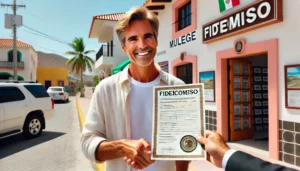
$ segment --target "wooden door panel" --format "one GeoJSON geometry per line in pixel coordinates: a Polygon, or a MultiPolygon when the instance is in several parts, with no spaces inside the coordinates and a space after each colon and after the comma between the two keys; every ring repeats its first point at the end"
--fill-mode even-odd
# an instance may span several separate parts
{"type": "Polygon", "coordinates": [[[252,88],[251,90],[252,84],[252,65],[250,61],[242,60],[230,60],[229,65],[230,69],[229,70],[229,96],[230,94],[229,105],[230,135],[230,140],[234,141],[237,140],[250,139],[253,137],[252,114],[252,88]]]}

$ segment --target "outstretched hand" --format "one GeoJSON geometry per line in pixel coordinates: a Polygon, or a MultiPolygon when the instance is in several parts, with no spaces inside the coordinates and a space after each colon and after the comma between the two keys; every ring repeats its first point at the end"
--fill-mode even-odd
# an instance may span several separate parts
{"type": "Polygon", "coordinates": [[[225,154],[229,149],[222,137],[219,133],[210,131],[206,131],[204,137],[200,135],[196,137],[197,141],[202,144],[203,144],[205,149],[209,154],[210,155],[209,158],[213,165],[214,164],[216,166],[221,168],[222,166],[222,161],[225,154]]]}

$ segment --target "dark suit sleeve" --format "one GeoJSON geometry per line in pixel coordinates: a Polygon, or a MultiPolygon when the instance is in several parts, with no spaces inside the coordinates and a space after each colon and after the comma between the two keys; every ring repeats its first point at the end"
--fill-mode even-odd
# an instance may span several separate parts
{"type": "Polygon", "coordinates": [[[227,162],[225,171],[296,171],[296,170],[268,162],[265,161],[260,159],[253,156],[240,151],[234,152],[227,162]]]}

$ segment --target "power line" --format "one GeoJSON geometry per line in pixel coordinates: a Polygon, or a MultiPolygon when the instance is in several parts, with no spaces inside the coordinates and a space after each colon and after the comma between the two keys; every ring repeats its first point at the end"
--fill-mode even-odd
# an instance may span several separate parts
{"type": "MultiPolygon", "coordinates": [[[[60,42],[60,43],[69,44],[68,42],[62,40],[55,37],[49,35],[37,30],[25,25],[22,25],[26,28],[29,29],[38,33],[45,36],[42,37],[48,38],[52,40],[60,42]],[[48,37],[45,37],[46,36],[48,37]]],[[[25,12],[26,12],[35,18],[40,21],[35,15],[30,12],[25,8],[24,7],[25,12]]],[[[38,36],[40,35],[31,32],[27,32],[38,36]]],[[[21,2],[23,5],[25,4],[21,1],[21,2]]]]}
{"type": "Polygon", "coordinates": [[[68,46],[68,43],[61,41],[51,37],[39,34],[32,32],[30,32],[26,30],[21,30],[23,31],[34,35],[49,39],[60,43],[67,44],[68,46]]]}
{"type": "MultiPolygon", "coordinates": [[[[47,49],[46,50],[54,52],[59,54],[64,55],[64,53],[56,51],[52,49],[47,48],[33,44],[30,45],[33,45],[35,47],[39,47],[43,49],[47,49]]],[[[29,32],[25,30],[20,30],[23,31],[28,32],[28,33],[39,36],[43,37],[45,36],[40,35],[35,33],[29,32]]],[[[44,37],[46,38],[47,38],[49,37],[44,37]]]]}
{"type": "Polygon", "coordinates": [[[35,29],[29,27],[25,25],[23,25],[24,27],[31,30],[43,35],[46,36],[50,38],[52,38],[52,39],[65,44],[70,44],[68,42],[61,40],[57,38],[44,33],[35,29]]]}
{"type": "MultiPolygon", "coordinates": [[[[41,23],[44,24],[39,18],[28,10],[26,9],[28,8],[24,8],[24,11],[33,17],[41,23]]],[[[26,4],[21,1],[21,2],[24,6],[26,4]]]]}
{"type": "Polygon", "coordinates": [[[50,49],[40,46],[34,45],[36,46],[46,50],[54,52],[59,54],[63,54],[65,53],[58,52],[54,50],[50,49]]]}

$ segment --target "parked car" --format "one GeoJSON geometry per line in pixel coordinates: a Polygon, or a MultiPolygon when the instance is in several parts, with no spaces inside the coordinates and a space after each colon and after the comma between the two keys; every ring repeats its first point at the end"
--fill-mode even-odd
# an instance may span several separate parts
{"type": "Polygon", "coordinates": [[[69,100],[69,94],[65,88],[60,86],[52,86],[47,89],[47,93],[55,100],[62,100],[66,102],[70,101],[69,100]]]}
{"type": "Polygon", "coordinates": [[[53,115],[54,111],[54,103],[53,99],[49,96],[44,87],[44,86],[38,83],[22,82],[17,81],[13,82],[0,80],[0,139],[17,134],[22,133],[24,137],[28,139],[38,137],[46,127],[46,120],[50,119],[53,115]]]}

